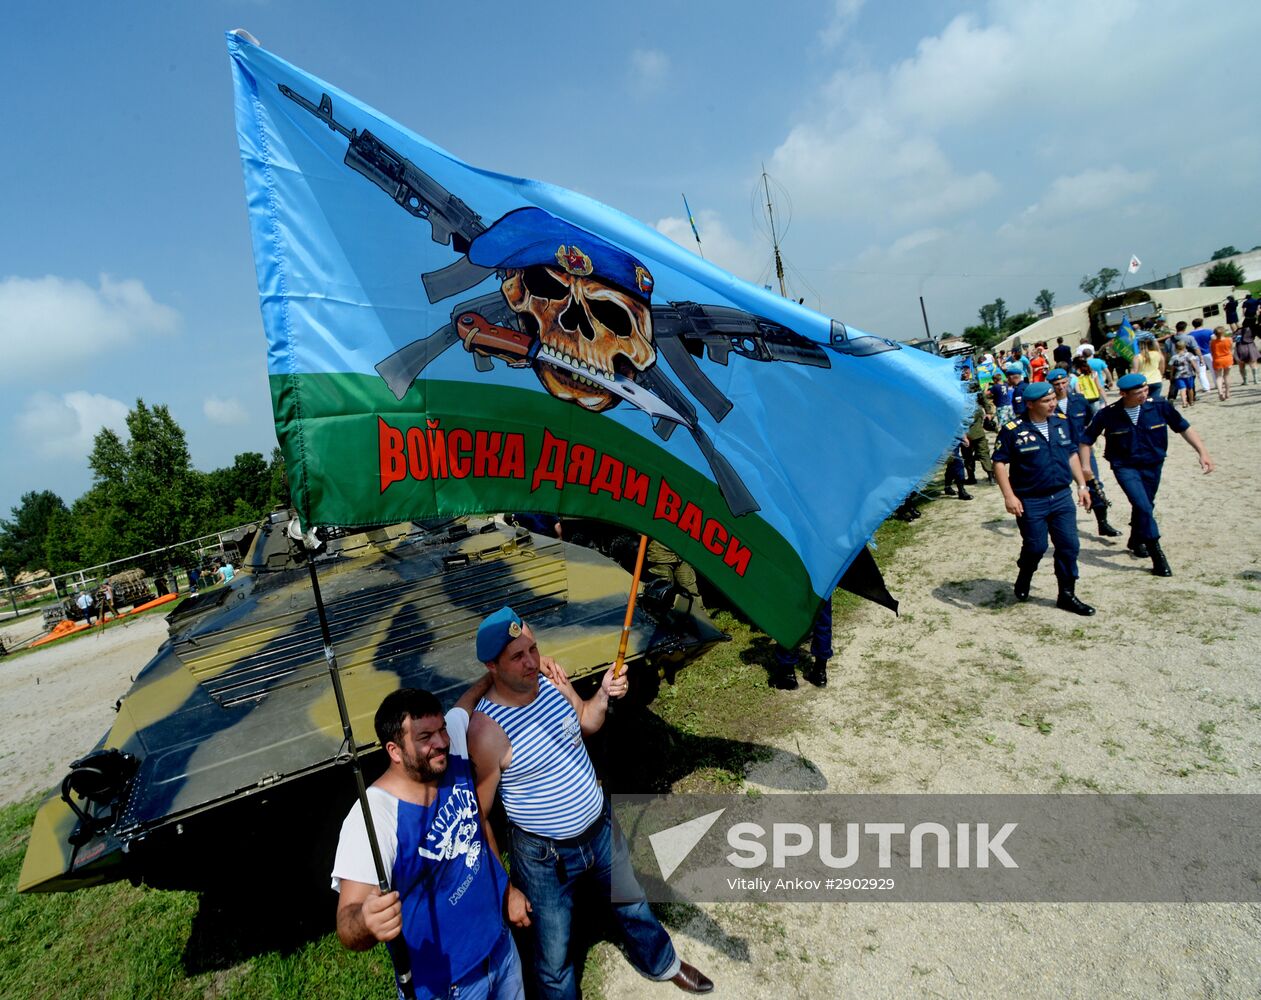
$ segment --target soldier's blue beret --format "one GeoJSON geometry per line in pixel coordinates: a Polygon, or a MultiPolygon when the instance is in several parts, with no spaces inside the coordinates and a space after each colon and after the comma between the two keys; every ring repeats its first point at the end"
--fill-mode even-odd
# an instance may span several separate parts
{"type": "Polygon", "coordinates": [[[519,615],[510,607],[506,606],[485,618],[478,628],[476,643],[476,653],[479,661],[485,663],[496,659],[508,643],[522,634],[523,622],[519,615]]]}
{"type": "Polygon", "coordinates": [[[1018,365],[1009,365],[1004,368],[1005,374],[1010,375],[1012,374],[1023,375],[1024,371],[1023,366],[1016,364],[1018,365]]]}
{"type": "Polygon", "coordinates": [[[1052,382],[1058,379],[1067,378],[1069,374],[1062,368],[1057,367],[1048,372],[1047,377],[1047,382],[1052,382]]]}
{"type": "Polygon", "coordinates": [[[1051,392],[1051,386],[1046,382],[1034,382],[1025,387],[1023,393],[1023,397],[1026,401],[1030,401],[1042,398],[1051,392]]]}
{"type": "Polygon", "coordinates": [[[1133,390],[1141,387],[1147,384],[1147,379],[1145,375],[1136,372],[1124,375],[1117,382],[1118,388],[1123,391],[1133,390]]]}
{"type": "Polygon", "coordinates": [[[539,208],[530,207],[508,212],[470,243],[468,260],[482,267],[520,269],[535,265],[547,265],[580,277],[590,276],[619,288],[645,301],[649,300],[653,286],[653,277],[644,265],[624,250],[539,208]]]}

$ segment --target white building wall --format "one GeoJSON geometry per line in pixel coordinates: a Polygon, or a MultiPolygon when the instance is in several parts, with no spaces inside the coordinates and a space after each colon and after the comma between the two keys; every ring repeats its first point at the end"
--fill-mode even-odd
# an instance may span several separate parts
{"type": "MultiPolygon", "coordinates": [[[[1256,280],[1261,277],[1261,249],[1257,249],[1222,259],[1236,264],[1244,271],[1244,281],[1256,280]]],[[[1217,261],[1207,261],[1180,269],[1183,288],[1191,288],[1200,286],[1207,272],[1217,261]]]]}

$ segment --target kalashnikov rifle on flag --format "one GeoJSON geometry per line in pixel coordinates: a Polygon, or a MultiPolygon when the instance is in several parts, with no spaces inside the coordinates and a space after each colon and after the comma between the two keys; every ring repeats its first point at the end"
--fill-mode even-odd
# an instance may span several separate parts
{"type": "Polygon", "coordinates": [[[855,330],[737,280],[623,214],[554,186],[476,170],[344,94],[240,38],[232,37],[239,131],[277,426],[303,525],[370,525],[412,518],[507,510],[600,518],[657,538],[688,560],[777,640],[794,643],[878,526],[952,441],[968,403],[947,362],[855,330]],[[419,239],[415,221],[430,223],[419,239]]]}

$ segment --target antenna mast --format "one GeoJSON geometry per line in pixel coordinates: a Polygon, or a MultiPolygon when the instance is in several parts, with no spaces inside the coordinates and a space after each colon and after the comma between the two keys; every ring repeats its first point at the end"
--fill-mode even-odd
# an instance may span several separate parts
{"type": "Polygon", "coordinates": [[[782,297],[788,298],[786,288],[783,264],[776,230],[767,174],[763,162],[762,169],[762,178],[767,200],[766,205],[772,240],[776,272],[782,297]]]}

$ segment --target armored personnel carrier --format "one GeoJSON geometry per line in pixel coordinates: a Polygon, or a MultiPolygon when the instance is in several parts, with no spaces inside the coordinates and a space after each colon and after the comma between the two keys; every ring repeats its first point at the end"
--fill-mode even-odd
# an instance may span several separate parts
{"type": "MultiPolygon", "coordinates": [[[[329,871],[339,823],[354,801],[354,786],[328,669],[304,549],[292,540],[289,512],[274,514],[256,528],[238,576],[228,585],[185,600],[168,618],[169,636],[117,706],[117,720],[93,751],[77,762],[37,813],[19,882],[20,891],[65,891],[121,879],[167,888],[204,889],[227,884],[274,884],[287,868],[329,871]]],[[[315,559],[338,667],[368,781],[385,767],[371,725],[380,698],[400,686],[426,687],[449,706],[485,669],[474,654],[475,629],[485,615],[508,603],[530,621],[545,648],[576,680],[603,671],[614,660],[632,578],[600,553],[485,519],[463,519],[332,534],[315,559]]],[[[626,659],[633,671],[671,669],[724,638],[702,612],[654,616],[637,608],[626,659]]]]}

